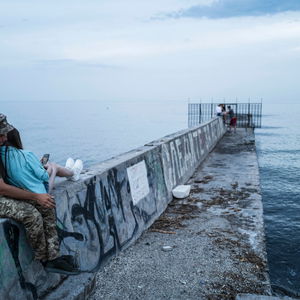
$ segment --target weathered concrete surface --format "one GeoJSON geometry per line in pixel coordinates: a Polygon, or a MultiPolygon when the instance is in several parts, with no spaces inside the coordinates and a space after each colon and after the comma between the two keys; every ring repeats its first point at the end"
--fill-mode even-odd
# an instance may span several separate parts
{"type": "Polygon", "coordinates": [[[35,299],[44,297],[50,290],[53,297],[49,295],[46,299],[55,299],[61,295],[65,299],[75,299],[86,296],[93,282],[93,276],[84,273],[98,271],[109,259],[135,242],[146,229],[150,227],[165,209],[172,199],[171,192],[174,187],[188,180],[198,166],[207,156],[224,134],[226,130],[221,118],[215,118],[194,128],[183,130],[165,137],[101,163],[85,171],[78,182],[64,181],[57,185],[54,192],[56,200],[56,212],[61,254],[73,255],[77,262],[82,274],[67,280],[58,274],[46,273],[41,264],[33,260],[33,253],[26,241],[22,225],[16,224],[8,219],[0,219],[0,299],[35,299]],[[74,294],[77,290],[81,294],[74,294]]]}
{"type": "Polygon", "coordinates": [[[135,245],[121,253],[98,273],[95,294],[89,299],[234,299],[239,293],[267,295],[271,295],[267,266],[264,239],[263,212],[260,192],[258,167],[253,134],[242,129],[235,134],[228,132],[215,149],[204,162],[188,182],[193,187],[190,196],[183,201],[173,200],[169,205],[166,211],[138,241],[135,245]],[[172,246],[171,251],[164,251],[162,246],[172,246]]]}
{"type": "Polygon", "coordinates": [[[58,288],[54,290],[46,296],[41,299],[45,300],[59,300],[63,299],[76,300],[86,300],[93,290],[95,286],[95,273],[83,273],[76,276],[71,276],[67,277],[65,281],[58,288]]]}

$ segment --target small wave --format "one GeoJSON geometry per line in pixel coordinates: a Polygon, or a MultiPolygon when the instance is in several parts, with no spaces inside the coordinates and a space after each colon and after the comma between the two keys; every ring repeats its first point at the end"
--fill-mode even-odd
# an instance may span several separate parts
{"type": "Polygon", "coordinates": [[[269,126],[265,125],[264,127],[264,125],[260,128],[263,129],[280,129],[285,127],[277,126],[269,126]]]}
{"type": "Polygon", "coordinates": [[[279,285],[273,285],[272,283],[271,287],[274,295],[277,296],[287,296],[295,298],[300,299],[300,293],[296,291],[290,289],[286,287],[283,287],[279,285]]]}
{"type": "Polygon", "coordinates": [[[256,131],[255,136],[279,136],[279,134],[278,133],[266,132],[257,132],[256,131]]]}
{"type": "Polygon", "coordinates": [[[260,150],[259,152],[265,154],[289,154],[296,155],[300,154],[300,149],[262,149],[264,150],[260,150]]]}

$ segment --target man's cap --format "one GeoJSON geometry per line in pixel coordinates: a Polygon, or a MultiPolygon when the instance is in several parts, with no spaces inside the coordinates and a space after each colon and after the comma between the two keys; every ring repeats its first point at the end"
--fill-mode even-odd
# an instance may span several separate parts
{"type": "Polygon", "coordinates": [[[6,134],[12,130],[15,128],[7,122],[6,117],[5,115],[0,113],[0,134],[6,134]]]}

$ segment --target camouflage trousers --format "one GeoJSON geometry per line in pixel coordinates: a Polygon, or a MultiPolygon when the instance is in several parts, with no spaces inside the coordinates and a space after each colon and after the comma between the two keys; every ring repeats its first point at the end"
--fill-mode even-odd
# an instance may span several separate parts
{"type": "Polygon", "coordinates": [[[33,249],[35,257],[35,259],[45,261],[55,259],[59,253],[59,241],[56,226],[56,218],[54,209],[46,208],[39,205],[33,201],[24,201],[16,200],[0,196],[0,217],[5,218],[10,218],[23,224],[25,228],[27,240],[33,249]]]}

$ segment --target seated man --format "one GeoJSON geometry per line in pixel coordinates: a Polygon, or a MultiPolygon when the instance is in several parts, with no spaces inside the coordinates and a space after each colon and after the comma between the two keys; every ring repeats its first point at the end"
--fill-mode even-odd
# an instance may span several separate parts
{"type": "MultiPolygon", "coordinates": [[[[54,198],[48,194],[37,194],[6,184],[4,180],[6,175],[4,171],[2,160],[0,156],[0,217],[5,218],[10,218],[23,224],[25,228],[28,241],[34,251],[35,259],[40,260],[47,271],[72,275],[80,273],[74,264],[73,257],[68,255],[64,256],[59,256],[59,241],[56,228],[55,205],[54,198]]],[[[0,148],[7,140],[6,134],[14,128],[6,120],[6,116],[0,113],[0,148]]]]}

